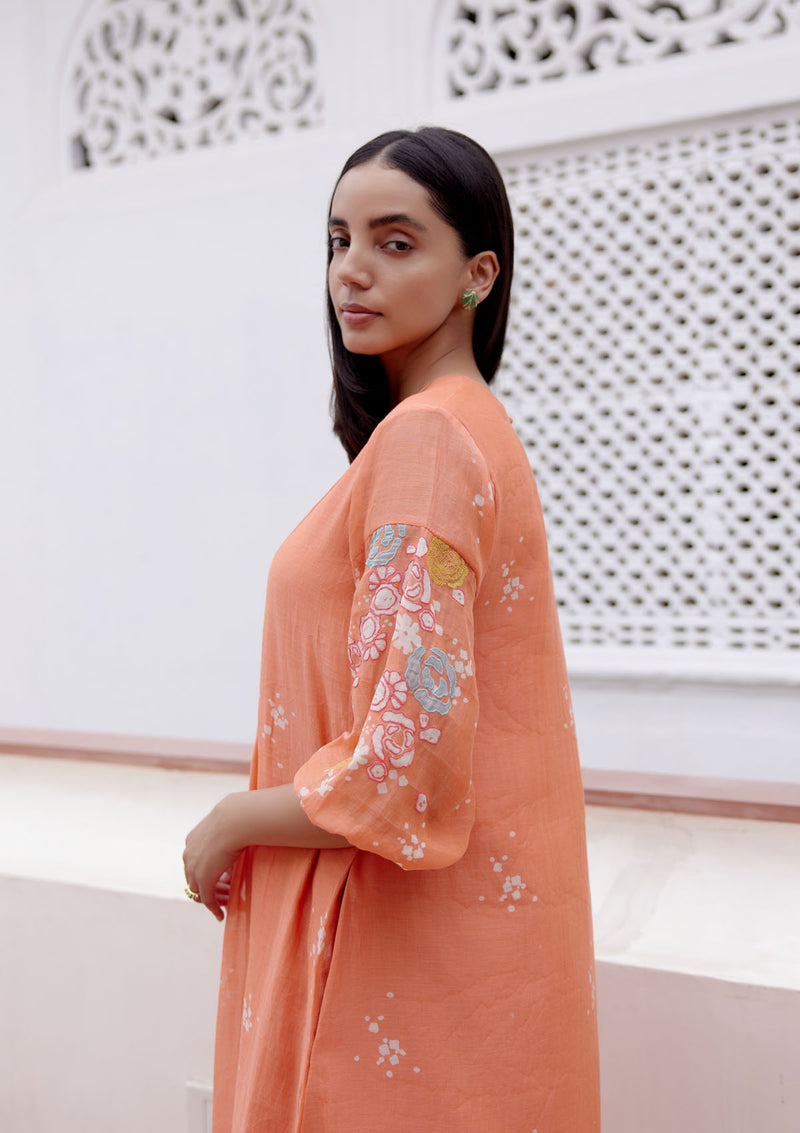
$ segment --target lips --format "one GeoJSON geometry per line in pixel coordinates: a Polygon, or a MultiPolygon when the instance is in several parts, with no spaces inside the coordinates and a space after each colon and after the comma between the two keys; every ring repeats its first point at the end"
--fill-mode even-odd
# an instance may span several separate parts
{"type": "Polygon", "coordinates": [[[358,327],[365,326],[380,317],[380,313],[355,303],[346,303],[341,305],[342,319],[343,323],[350,327],[358,327]]]}

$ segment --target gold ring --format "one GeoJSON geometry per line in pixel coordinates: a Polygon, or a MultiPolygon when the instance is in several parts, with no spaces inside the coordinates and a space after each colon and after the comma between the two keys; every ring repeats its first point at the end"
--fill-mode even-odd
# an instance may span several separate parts
{"type": "Polygon", "coordinates": [[[199,893],[194,892],[191,888],[187,886],[184,891],[187,897],[196,902],[201,902],[201,897],[199,893]]]}

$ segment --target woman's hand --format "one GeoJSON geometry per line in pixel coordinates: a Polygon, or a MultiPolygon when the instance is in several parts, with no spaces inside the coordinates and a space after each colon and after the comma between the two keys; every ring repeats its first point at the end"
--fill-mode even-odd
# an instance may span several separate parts
{"type": "Polygon", "coordinates": [[[225,797],[187,836],[183,858],[185,874],[188,887],[200,895],[201,901],[220,922],[224,918],[223,908],[227,905],[230,892],[230,882],[234,863],[244,845],[238,835],[237,810],[237,793],[225,797]]]}

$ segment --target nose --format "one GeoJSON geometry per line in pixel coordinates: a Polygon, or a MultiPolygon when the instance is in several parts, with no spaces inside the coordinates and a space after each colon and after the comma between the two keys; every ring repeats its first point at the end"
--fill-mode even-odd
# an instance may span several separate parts
{"type": "Polygon", "coordinates": [[[370,286],[372,280],[365,252],[352,241],[349,246],[341,251],[334,259],[331,266],[335,278],[341,285],[346,286],[354,285],[362,289],[370,286]]]}

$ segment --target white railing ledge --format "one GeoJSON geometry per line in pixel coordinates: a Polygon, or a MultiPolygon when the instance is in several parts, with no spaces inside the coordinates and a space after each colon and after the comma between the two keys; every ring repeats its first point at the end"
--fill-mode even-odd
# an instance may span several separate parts
{"type": "Polygon", "coordinates": [[[800,651],[783,653],[724,650],[615,648],[582,646],[566,646],[566,656],[569,675],[576,679],[623,680],[628,681],[790,687],[800,687],[800,651]]]}

